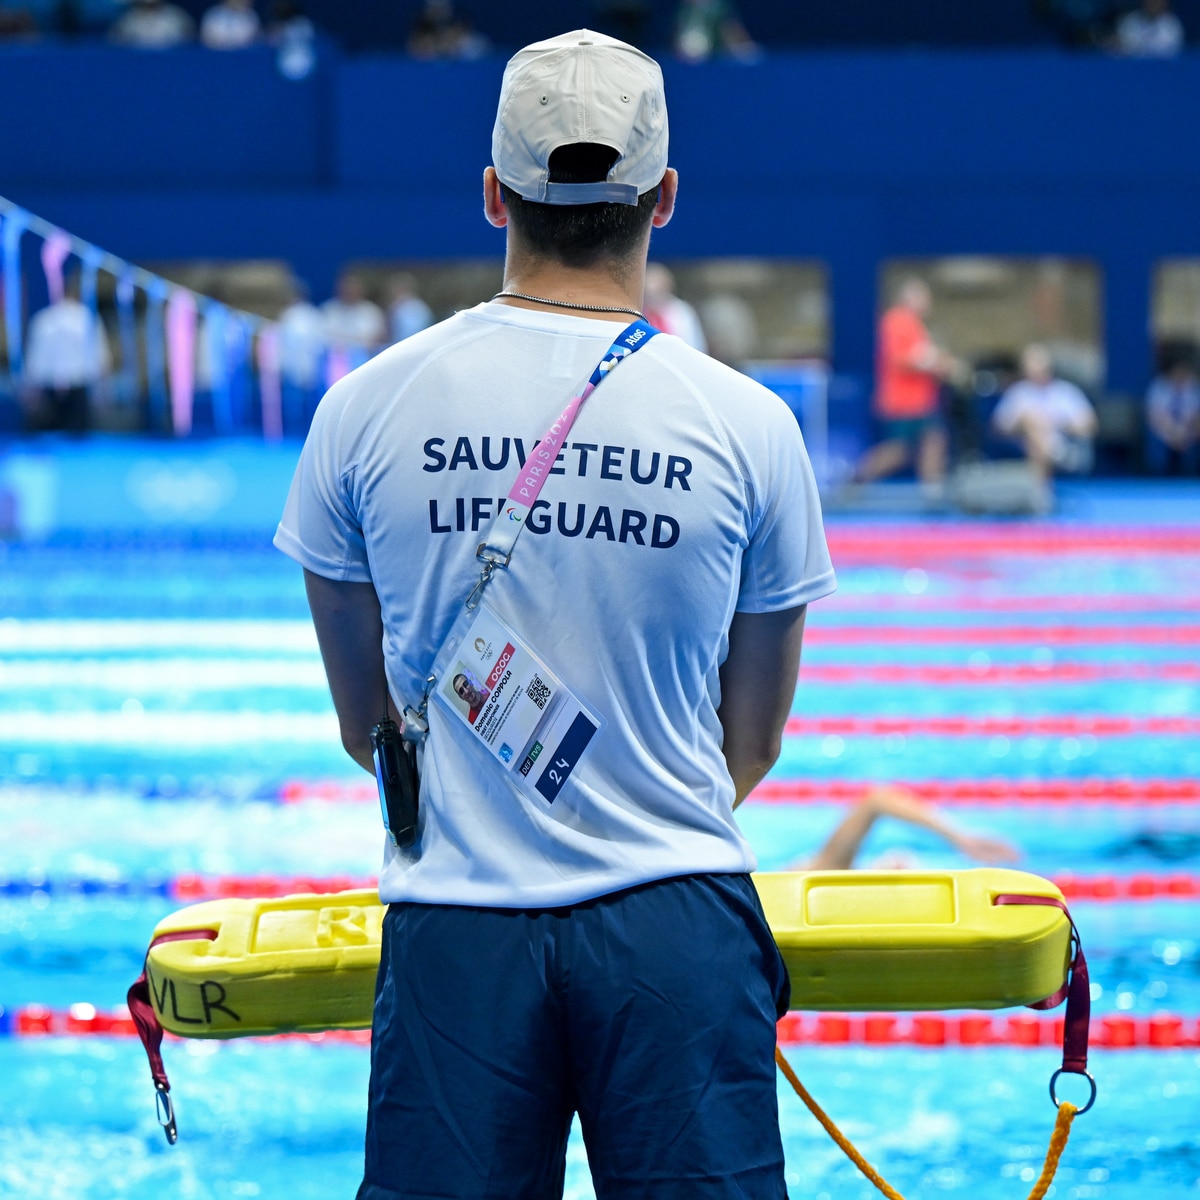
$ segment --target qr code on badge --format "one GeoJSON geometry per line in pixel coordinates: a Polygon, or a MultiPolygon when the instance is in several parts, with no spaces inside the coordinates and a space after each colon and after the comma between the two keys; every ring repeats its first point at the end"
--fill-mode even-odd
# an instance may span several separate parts
{"type": "Polygon", "coordinates": [[[526,689],[527,695],[539,709],[544,709],[546,702],[551,694],[551,687],[543,681],[541,677],[535,674],[533,679],[526,689]]]}

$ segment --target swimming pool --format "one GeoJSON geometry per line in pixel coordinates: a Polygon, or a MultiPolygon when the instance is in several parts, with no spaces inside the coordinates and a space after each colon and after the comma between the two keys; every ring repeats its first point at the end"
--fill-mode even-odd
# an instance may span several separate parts
{"type": "MultiPolygon", "coordinates": [[[[106,1013],[123,1000],[156,921],[201,891],[249,880],[363,880],[377,869],[380,836],[369,780],[342,755],[296,568],[257,538],[79,539],[0,548],[0,1033],[0,1196],[103,1199],[148,1190],[187,1197],[326,1197],[352,1194],[359,1172],[368,1053],[359,1043],[287,1039],[166,1045],[182,1138],[172,1149],[162,1140],[141,1045],[126,1036],[16,1036],[17,1015],[33,1004],[61,1013],[80,1001],[106,1013]]],[[[1115,527],[1112,507],[1097,519],[914,528],[902,523],[830,521],[842,592],[813,612],[786,751],[763,794],[742,809],[742,823],[765,868],[781,869],[809,854],[836,821],[837,803],[875,779],[912,782],[943,802],[951,818],[1021,844],[1027,870],[1094,881],[1200,880],[1200,742],[1188,723],[1200,719],[1198,524],[1171,540],[1187,505],[1175,504],[1115,527]]],[[[808,1087],[909,1200],[935,1192],[998,1200],[1027,1195],[1053,1121],[1045,1084],[1056,1062],[1052,1047],[803,1045],[787,1051],[808,1087]]],[[[1200,1053],[1194,1048],[1095,1050],[1098,1105],[1078,1122],[1053,1194],[1083,1198],[1175,1195],[1200,1181],[1200,1053]]],[[[1192,1032],[1200,1015],[1199,884],[1182,895],[1072,901],[1088,952],[1097,1018],[1178,1013],[1192,1032]]],[[[851,1197],[874,1194],[781,1081],[782,1121],[793,1197],[851,1197]]],[[[864,859],[964,865],[924,832],[882,823],[867,842],[864,859]]],[[[572,1136],[568,1196],[590,1197],[583,1144],[572,1136]]]]}

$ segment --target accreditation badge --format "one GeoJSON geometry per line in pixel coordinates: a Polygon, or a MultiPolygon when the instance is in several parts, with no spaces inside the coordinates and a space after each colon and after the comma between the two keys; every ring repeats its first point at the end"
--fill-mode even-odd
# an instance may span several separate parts
{"type": "Polygon", "coordinates": [[[551,805],[605,722],[573,694],[547,664],[486,605],[480,605],[446,663],[435,693],[471,734],[479,739],[520,790],[551,805]]]}

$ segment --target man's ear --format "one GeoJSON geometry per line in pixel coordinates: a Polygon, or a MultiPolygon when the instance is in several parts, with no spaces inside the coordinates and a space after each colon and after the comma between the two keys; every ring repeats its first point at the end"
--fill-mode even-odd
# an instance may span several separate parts
{"type": "Polygon", "coordinates": [[[493,167],[489,166],[484,170],[483,183],[483,189],[485,217],[492,226],[498,228],[503,228],[507,225],[508,217],[504,201],[500,182],[493,167]]]}
{"type": "Polygon", "coordinates": [[[674,210],[678,187],[678,172],[672,168],[668,168],[659,187],[658,197],[652,220],[653,228],[660,228],[666,225],[670,220],[674,210]]]}

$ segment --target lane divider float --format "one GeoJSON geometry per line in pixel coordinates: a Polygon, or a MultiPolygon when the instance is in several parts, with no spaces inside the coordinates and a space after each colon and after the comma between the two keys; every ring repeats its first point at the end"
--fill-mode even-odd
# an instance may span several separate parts
{"type": "MultiPolygon", "coordinates": [[[[275,898],[292,895],[316,895],[355,890],[368,890],[377,887],[376,876],[223,875],[213,876],[186,873],[168,878],[134,878],[100,880],[71,877],[0,877],[0,895],[15,898],[40,895],[68,897],[155,897],[188,902],[237,898],[275,898]]],[[[1145,901],[1160,899],[1189,900],[1200,898],[1200,874],[1184,872],[1162,873],[1139,872],[1128,875],[1057,873],[1049,877],[1067,899],[1116,902],[1145,901]]]]}
{"type": "MultiPolygon", "coordinates": [[[[1144,778],[1090,776],[1081,778],[1032,778],[942,779],[893,782],[927,800],[941,804],[1044,805],[1048,804],[1077,805],[1109,804],[1138,806],[1200,800],[1200,777],[1144,778]]],[[[879,786],[878,780],[810,779],[767,779],[752,792],[749,800],[767,803],[841,803],[860,799],[867,792],[879,786]]]]}
{"type": "Polygon", "coordinates": [[[792,717],[787,720],[784,733],[788,736],[885,736],[894,734],[945,737],[1055,737],[1200,736],[1200,717],[1140,717],[1072,714],[1068,715],[1025,717],[966,717],[952,716],[908,717],[792,717]]]}
{"type": "Polygon", "coordinates": [[[964,685],[1013,686],[1047,683],[1093,683],[1122,681],[1156,683],[1200,683],[1200,662],[1113,662],[983,663],[965,664],[804,664],[799,676],[800,685],[811,684],[862,686],[866,684],[954,686],[964,685]]]}
{"type": "MultiPolygon", "coordinates": [[[[943,1013],[825,1013],[817,1014],[790,1012],[776,1026],[781,1044],[875,1046],[1004,1046],[1018,1048],[1054,1047],[1062,1045],[1064,1017],[1039,1016],[1032,1013],[947,1015],[943,1013]]],[[[9,1010],[0,1007],[0,1035],[27,1038],[92,1036],[137,1037],[136,1026],[125,1004],[106,1011],[84,1002],[60,1010],[32,1003],[9,1010]]],[[[1091,1046],[1110,1049],[1175,1049],[1200,1047],[1200,1017],[1161,1012],[1149,1015],[1107,1014],[1093,1017],[1091,1046]]],[[[266,1034],[263,1039],[368,1045],[371,1030],[334,1030],[313,1033],[266,1034]]],[[[182,1042],[186,1040],[168,1032],[166,1037],[182,1042]]]]}
{"type": "Polygon", "coordinates": [[[1137,625],[1126,623],[983,625],[915,624],[877,624],[831,625],[815,622],[805,629],[805,647],[836,645],[903,645],[964,643],[989,647],[1001,645],[1158,645],[1175,647],[1200,643],[1200,625],[1179,623],[1137,625]]]}

